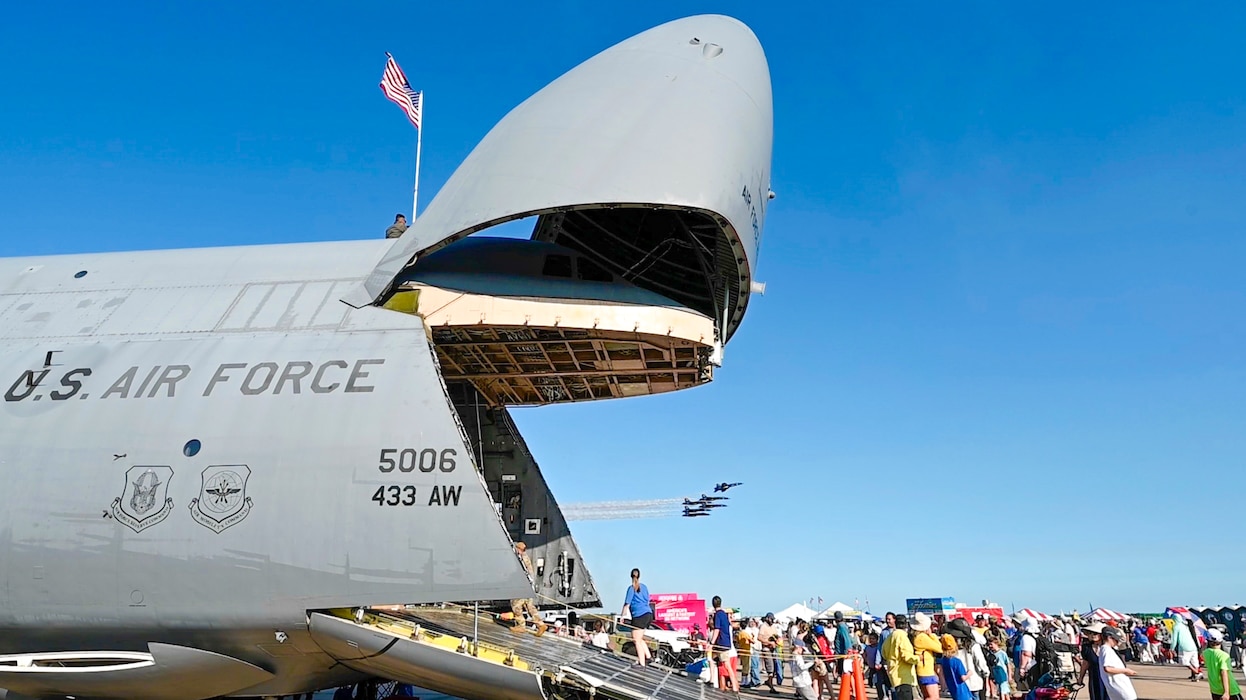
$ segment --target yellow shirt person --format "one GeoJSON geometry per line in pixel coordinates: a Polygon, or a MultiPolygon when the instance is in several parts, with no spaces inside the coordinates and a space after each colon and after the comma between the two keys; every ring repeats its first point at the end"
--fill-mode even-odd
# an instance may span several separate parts
{"type": "Polygon", "coordinates": [[[887,667],[888,676],[892,687],[907,686],[917,686],[915,667],[917,660],[915,652],[905,629],[897,628],[888,637],[882,646],[882,655],[887,667]]]}

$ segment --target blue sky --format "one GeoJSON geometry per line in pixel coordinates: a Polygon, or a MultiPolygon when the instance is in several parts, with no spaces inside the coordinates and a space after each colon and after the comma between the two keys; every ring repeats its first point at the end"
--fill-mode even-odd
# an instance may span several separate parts
{"type": "Polygon", "coordinates": [[[1235,4],[825,4],[631,2],[600,4],[258,3],[72,3],[10,6],[0,27],[0,212],[0,256],[376,237],[409,202],[414,132],[375,87],[388,49],[427,96],[422,192],[425,203],[492,124],[533,91],[603,48],[667,19],[710,11],[736,15],[755,29],[768,53],[775,92],[774,190],[757,277],[767,282],[710,387],[659,397],[515,411],[560,501],[571,502],[695,495],[721,479],[745,481],[728,508],[707,519],[583,522],[574,529],[611,608],[636,565],[654,590],[703,592],[758,612],[814,596],[899,609],[905,597],[944,595],[1054,610],[1100,605],[1124,609],[1245,602],[1239,530],[1246,436],[1246,276],[1246,51],[1246,8],[1235,4]]]}

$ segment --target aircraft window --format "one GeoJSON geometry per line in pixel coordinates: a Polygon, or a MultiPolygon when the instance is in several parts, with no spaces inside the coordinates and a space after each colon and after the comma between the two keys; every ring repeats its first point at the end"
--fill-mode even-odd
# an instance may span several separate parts
{"type": "Polygon", "coordinates": [[[201,448],[201,442],[196,439],[192,439],[185,444],[183,452],[186,457],[193,457],[197,455],[201,448]]]}
{"type": "Polygon", "coordinates": [[[86,270],[82,270],[75,273],[74,278],[76,279],[80,279],[84,277],[88,274],[86,270]]]}
{"type": "Polygon", "coordinates": [[[609,282],[613,282],[613,276],[607,271],[595,262],[587,258],[581,257],[578,261],[578,265],[579,279],[588,281],[609,282]]]}
{"type": "Polygon", "coordinates": [[[542,275],[546,276],[572,278],[572,264],[570,256],[566,255],[556,255],[552,254],[546,256],[542,272],[542,275]]]}

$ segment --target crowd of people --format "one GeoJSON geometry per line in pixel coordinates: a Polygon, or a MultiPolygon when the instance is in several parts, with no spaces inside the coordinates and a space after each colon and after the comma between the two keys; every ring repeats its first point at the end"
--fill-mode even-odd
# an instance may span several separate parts
{"type": "MultiPolygon", "coordinates": [[[[801,700],[819,700],[835,693],[839,684],[848,683],[853,663],[860,663],[879,700],[938,700],[942,694],[957,700],[1005,700],[1023,696],[1038,687],[1086,687],[1091,700],[1137,700],[1130,678],[1136,673],[1128,664],[1176,664],[1188,668],[1190,681],[1206,681],[1214,700],[1242,700],[1233,669],[1242,667],[1246,633],[1229,640],[1224,629],[1207,629],[1183,619],[1121,620],[1106,624],[1070,616],[1041,621],[1027,616],[936,619],[924,613],[887,615],[880,622],[847,621],[841,612],[826,620],[793,620],[781,625],[773,615],[733,620],[716,595],[705,633],[696,627],[692,640],[704,646],[709,672],[701,676],[727,692],[763,687],[776,694],[787,677],[801,700]]],[[[638,611],[636,591],[627,598],[634,618],[638,611]]],[[[640,664],[649,662],[641,651],[640,664]]]]}

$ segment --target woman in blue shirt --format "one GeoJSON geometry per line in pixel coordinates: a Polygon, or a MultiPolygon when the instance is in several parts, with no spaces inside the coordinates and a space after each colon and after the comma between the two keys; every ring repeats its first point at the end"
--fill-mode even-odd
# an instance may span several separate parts
{"type": "Polygon", "coordinates": [[[646,586],[640,582],[640,570],[635,568],[631,572],[631,583],[627,589],[621,615],[631,614],[631,634],[640,666],[645,666],[651,655],[644,638],[644,631],[653,621],[654,617],[650,602],[649,592],[646,586]]]}

